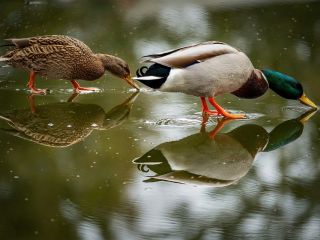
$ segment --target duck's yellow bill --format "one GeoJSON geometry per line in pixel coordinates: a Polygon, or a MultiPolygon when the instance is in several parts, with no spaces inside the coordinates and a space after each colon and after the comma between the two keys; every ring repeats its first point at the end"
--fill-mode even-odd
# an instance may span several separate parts
{"type": "Polygon", "coordinates": [[[304,93],[299,99],[300,102],[306,105],[315,109],[318,109],[318,106],[314,103],[313,103],[304,93]]]}
{"type": "Polygon", "coordinates": [[[298,120],[303,124],[307,122],[317,111],[316,109],[312,109],[308,111],[299,117],[298,120]]]}

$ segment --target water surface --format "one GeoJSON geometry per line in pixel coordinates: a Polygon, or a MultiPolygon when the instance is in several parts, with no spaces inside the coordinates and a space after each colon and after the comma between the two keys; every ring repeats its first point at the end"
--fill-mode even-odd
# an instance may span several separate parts
{"type": "MultiPolygon", "coordinates": [[[[37,87],[49,87],[53,91],[45,96],[30,96],[26,88],[27,72],[9,68],[0,68],[0,114],[2,119],[0,124],[0,239],[254,239],[318,239],[320,231],[320,197],[318,189],[320,182],[319,148],[320,138],[320,115],[311,113],[297,102],[281,99],[270,91],[257,100],[242,100],[230,95],[218,97],[217,101],[230,110],[248,112],[250,120],[224,122],[211,117],[204,129],[198,98],[181,94],[156,92],[143,89],[138,95],[121,80],[107,74],[97,81],[82,84],[100,88],[102,92],[78,95],[72,103],[67,101],[72,95],[70,83],[53,79],[37,80],[37,87]]],[[[245,51],[257,67],[268,67],[294,76],[302,82],[306,93],[314,102],[319,103],[320,25],[320,2],[312,1],[203,1],[96,1],[1,1],[0,39],[47,34],[66,34],[84,40],[94,51],[115,54],[127,60],[132,69],[138,68],[140,56],[196,42],[212,40],[224,41],[245,51]]]]}

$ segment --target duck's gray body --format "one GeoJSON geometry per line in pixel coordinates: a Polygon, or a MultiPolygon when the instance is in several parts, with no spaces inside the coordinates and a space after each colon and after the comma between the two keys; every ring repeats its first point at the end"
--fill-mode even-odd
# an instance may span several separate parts
{"type": "Polygon", "coordinates": [[[145,61],[151,62],[165,66],[171,69],[169,74],[166,78],[164,82],[158,90],[168,92],[179,92],[202,97],[214,97],[221,94],[228,93],[233,93],[239,97],[252,98],[263,95],[268,88],[268,83],[260,70],[255,69],[250,60],[243,52],[222,42],[206,42],[161,53],[145,56],[149,58],[145,61]]]}
{"type": "Polygon", "coordinates": [[[225,54],[219,57],[209,59],[201,63],[195,64],[192,65],[183,69],[178,68],[172,70],[166,82],[161,86],[160,90],[170,92],[181,92],[192,95],[198,96],[213,97],[225,93],[233,92],[237,90],[246,83],[254,69],[250,61],[246,55],[240,52],[233,54],[225,54]]]}

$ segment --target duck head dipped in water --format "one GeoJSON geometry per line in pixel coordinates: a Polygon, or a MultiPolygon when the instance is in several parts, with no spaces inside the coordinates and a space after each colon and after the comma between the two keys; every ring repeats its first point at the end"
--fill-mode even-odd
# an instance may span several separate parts
{"type": "Polygon", "coordinates": [[[250,60],[243,52],[225,43],[212,41],[193,45],[180,48],[156,54],[147,55],[145,62],[151,62],[152,64],[149,68],[145,67],[140,68],[137,72],[138,77],[133,78],[152,88],[167,92],[180,92],[201,97],[203,112],[210,115],[221,115],[227,118],[245,118],[245,114],[231,114],[218,105],[214,98],[219,95],[227,93],[231,93],[241,98],[256,98],[263,95],[269,87],[283,98],[298,100],[309,107],[317,109],[317,107],[304,93],[301,83],[293,77],[271,70],[263,70],[255,69],[250,60]],[[216,111],[209,110],[205,97],[215,107],[216,111]]]}
{"type": "Polygon", "coordinates": [[[106,70],[123,79],[133,87],[139,90],[139,87],[132,81],[128,64],[120,58],[107,54],[96,54],[86,45],[77,39],[62,35],[48,35],[44,36],[37,36],[28,38],[12,39],[6,39],[9,43],[3,46],[15,47],[4,55],[0,57],[0,61],[17,68],[23,68],[30,72],[28,86],[33,93],[45,93],[45,90],[35,88],[35,78],[37,74],[42,76],[60,79],[70,80],[76,92],[85,91],[93,91],[98,89],[92,88],[85,88],[80,86],[76,80],[86,80],[91,81],[100,78],[106,70]]]}

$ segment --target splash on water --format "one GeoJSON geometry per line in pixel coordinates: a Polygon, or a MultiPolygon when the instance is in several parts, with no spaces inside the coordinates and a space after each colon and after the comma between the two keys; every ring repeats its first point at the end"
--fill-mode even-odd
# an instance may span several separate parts
{"type": "Polygon", "coordinates": [[[306,106],[285,106],[287,107],[283,107],[284,112],[285,111],[290,110],[288,111],[293,111],[299,113],[303,113],[309,110],[310,110],[310,108],[306,106]]]}

